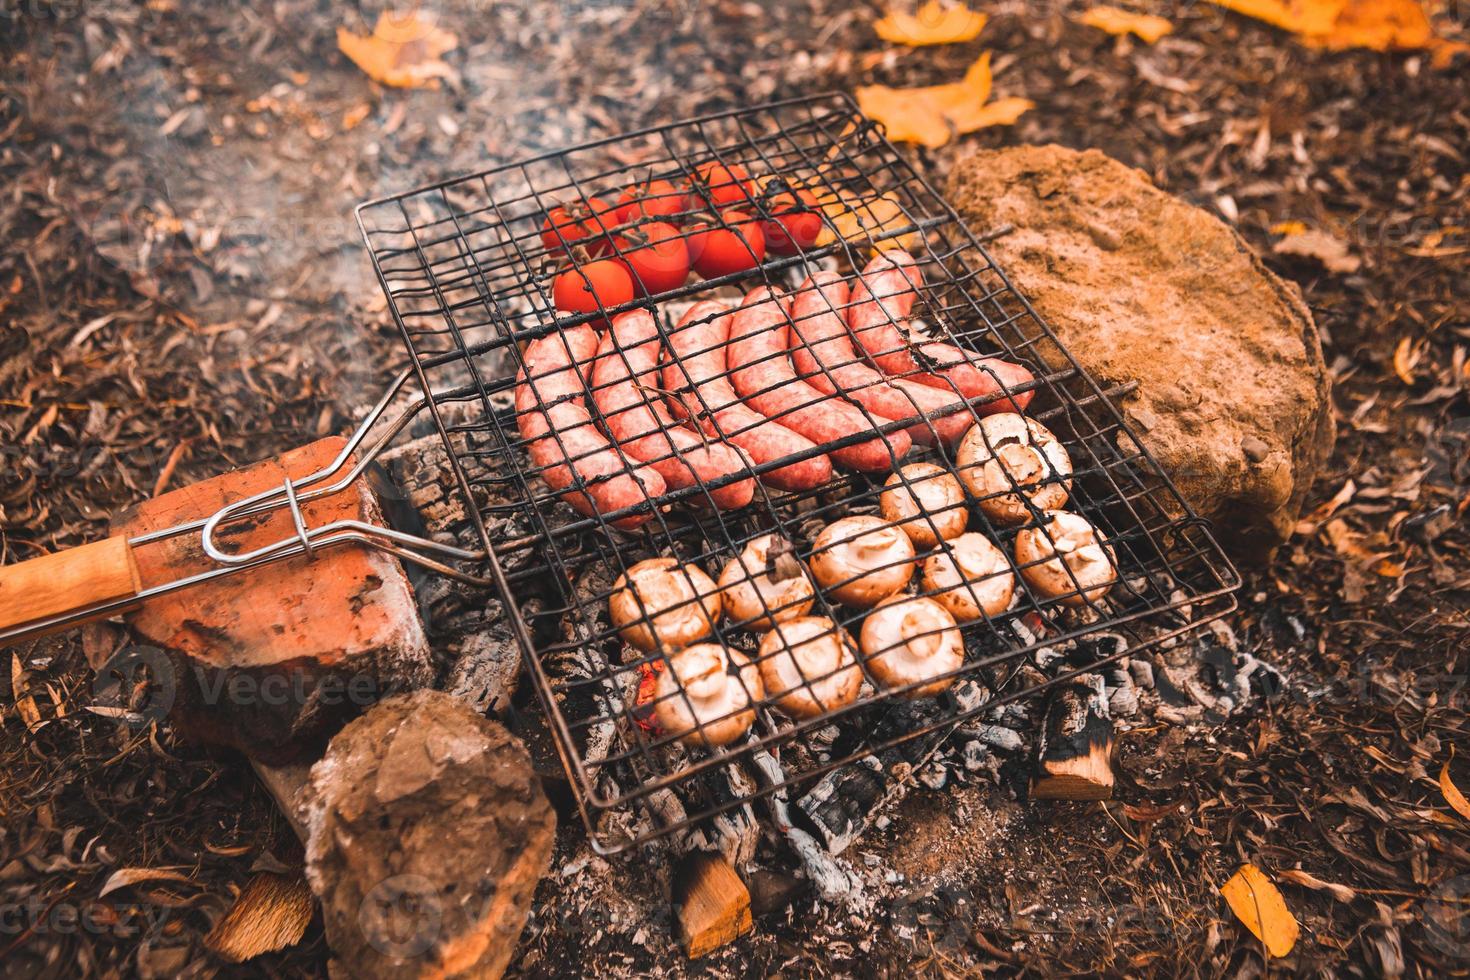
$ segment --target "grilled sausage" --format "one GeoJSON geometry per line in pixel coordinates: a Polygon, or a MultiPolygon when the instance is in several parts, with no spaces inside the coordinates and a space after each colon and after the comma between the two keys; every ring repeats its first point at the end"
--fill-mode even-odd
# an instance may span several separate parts
{"type": "MultiPolygon", "coordinates": [[[[908,340],[898,326],[911,313],[923,277],[914,258],[905,251],[882,252],[869,262],[856,282],[846,317],[853,334],[875,364],[890,375],[911,378],[914,382],[957,393],[968,399],[996,398],[1005,389],[1013,389],[1034,379],[1026,367],[998,358],[986,357],[950,344],[932,341],[915,343],[908,340]]],[[[977,402],[976,411],[983,416],[1000,412],[1023,412],[1035,393],[1027,390],[1002,401],[977,402]]]]}
{"type": "MultiPolygon", "coordinates": [[[[649,463],[672,489],[706,485],[749,471],[748,465],[737,449],[722,442],[708,440],[671,419],[657,393],[660,344],[654,316],[645,310],[633,310],[617,316],[601,342],[592,376],[592,396],[613,438],[631,457],[649,463]]],[[[737,509],[750,503],[754,494],[754,477],[747,477],[707,491],[710,499],[719,509],[737,509]]]]}
{"type": "MultiPolygon", "coordinates": [[[[631,468],[593,423],[585,404],[586,389],[580,373],[590,373],[599,343],[593,328],[584,324],[532,341],[523,353],[515,396],[518,428],[534,465],[540,469],[544,480],[581,514],[591,517],[635,506],[665,493],[666,484],[659,474],[645,467],[631,468]]],[[[650,520],[651,513],[635,513],[612,522],[617,527],[630,530],[650,520]]]]}
{"type": "MultiPolygon", "coordinates": [[[[707,300],[691,307],[668,336],[668,344],[675,360],[663,368],[662,379],[668,403],[675,414],[699,425],[710,436],[723,439],[743,451],[759,466],[815,449],[815,442],[757,413],[740,401],[729,381],[726,355],[731,319],[727,306],[707,300]]],[[[764,472],[758,479],[773,488],[790,491],[809,490],[831,481],[833,473],[829,457],[819,454],[764,472]]]]}
{"type": "Polygon", "coordinates": [[[792,359],[799,374],[821,391],[845,395],[875,414],[898,420],[927,416],[931,422],[921,421],[905,430],[916,443],[932,444],[936,439],[952,444],[962,438],[974,420],[960,395],[902,379],[889,380],[862,360],[854,345],[843,315],[851,293],[847,282],[835,272],[818,272],[803,283],[793,298],[791,316],[793,335],[792,359]]]}
{"type": "MultiPolygon", "coordinates": [[[[789,322],[781,294],[767,286],[751,291],[733,318],[727,355],[733,388],[751,408],[820,444],[867,432],[892,420],[865,411],[796,377],[788,357],[789,322]]],[[[885,472],[894,468],[912,445],[907,433],[895,431],[830,451],[834,461],[867,472],[885,472]]]]}

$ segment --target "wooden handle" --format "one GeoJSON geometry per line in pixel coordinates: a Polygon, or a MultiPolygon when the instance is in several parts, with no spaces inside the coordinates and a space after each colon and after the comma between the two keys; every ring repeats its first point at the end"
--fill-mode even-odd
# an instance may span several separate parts
{"type": "MultiPolygon", "coordinates": [[[[13,565],[0,566],[0,631],[83,610],[95,605],[136,596],[141,588],[138,568],[130,546],[124,537],[111,538],[13,565]]],[[[33,634],[37,636],[67,628],[58,626],[33,634]]],[[[110,615],[120,610],[114,609],[96,616],[110,615]]]]}

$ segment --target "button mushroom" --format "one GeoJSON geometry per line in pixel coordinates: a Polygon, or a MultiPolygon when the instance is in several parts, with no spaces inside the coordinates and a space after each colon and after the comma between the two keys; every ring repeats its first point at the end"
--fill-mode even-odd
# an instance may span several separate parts
{"type": "Polygon", "coordinates": [[[825,527],[816,538],[810,564],[817,582],[838,602],[863,608],[870,607],[903,589],[912,577],[915,552],[907,535],[881,518],[870,515],[843,518],[825,527]]]}
{"type": "Polygon", "coordinates": [[[615,581],[609,604],[611,620],[626,642],[646,651],[680,649],[708,636],[720,614],[722,604],[719,591],[705,572],[693,565],[681,565],[675,558],[652,558],[638,563],[615,581]]]}
{"type": "Polygon", "coordinates": [[[1021,574],[1030,587],[1043,597],[1074,606],[1096,601],[1106,595],[1116,577],[1113,552],[1099,531],[1085,518],[1074,513],[1057,511],[1047,516],[1042,525],[1018,531],[1015,543],[1015,554],[1021,574]]]}
{"type": "Polygon", "coordinates": [[[881,603],[867,617],[860,632],[860,644],[869,672],[881,686],[891,689],[920,684],[900,696],[912,699],[935,695],[952,685],[954,676],[942,676],[957,671],[963,661],[963,641],[954,617],[939,603],[927,597],[893,596],[881,603]]]}
{"type": "Polygon", "coordinates": [[[957,457],[960,478],[975,497],[982,512],[993,521],[1008,525],[1024,523],[1031,514],[1026,502],[1043,511],[1057,509],[1067,502],[1071,483],[1072,465],[1066,450],[1052,433],[1038,422],[1015,413],[1001,413],[981,419],[963,438],[957,457]]]}
{"type": "Polygon", "coordinates": [[[736,624],[760,632],[769,631],[775,623],[807,615],[814,601],[815,590],[804,565],[796,557],[790,542],[774,534],[765,534],[749,542],[739,557],[726,565],[719,578],[725,611],[736,624]]]}
{"type": "Polygon", "coordinates": [[[730,743],[748,731],[755,718],[753,702],[763,699],[764,693],[759,672],[745,657],[718,644],[702,642],[667,657],[667,668],[659,674],[655,690],[654,715],[660,729],[687,745],[714,747],[730,743]]]}
{"type": "Polygon", "coordinates": [[[863,676],[855,661],[855,650],[851,637],[827,617],[800,617],[777,624],[761,643],[758,656],[759,671],[765,689],[782,711],[796,719],[811,718],[850,704],[857,696],[863,676]]]}
{"type": "Polygon", "coordinates": [[[942,545],[939,551],[925,558],[921,567],[923,591],[943,606],[960,622],[969,622],[985,616],[997,616],[1008,608],[1013,596],[1014,576],[1003,552],[981,533],[968,532],[942,545]]]}
{"type": "Polygon", "coordinates": [[[921,462],[905,465],[888,479],[880,498],[880,508],[883,517],[906,533],[917,548],[931,548],[940,540],[956,537],[964,532],[968,519],[963,488],[953,474],[935,463],[921,462]]]}

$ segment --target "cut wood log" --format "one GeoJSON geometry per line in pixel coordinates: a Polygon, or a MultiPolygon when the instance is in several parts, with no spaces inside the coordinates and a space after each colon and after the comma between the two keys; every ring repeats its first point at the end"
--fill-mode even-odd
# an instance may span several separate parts
{"type": "Polygon", "coordinates": [[[690,959],[699,958],[753,930],[750,893],[730,864],[721,855],[705,852],[694,852],[684,857],[675,873],[673,887],[674,910],[679,922],[682,942],[690,959]]]}
{"type": "Polygon", "coordinates": [[[1036,758],[1030,789],[1031,799],[1083,801],[1111,799],[1113,793],[1114,779],[1111,762],[1113,747],[1113,729],[1101,677],[1097,675],[1082,675],[1056,689],[1049,696],[1041,730],[1038,734],[1036,758]]]}

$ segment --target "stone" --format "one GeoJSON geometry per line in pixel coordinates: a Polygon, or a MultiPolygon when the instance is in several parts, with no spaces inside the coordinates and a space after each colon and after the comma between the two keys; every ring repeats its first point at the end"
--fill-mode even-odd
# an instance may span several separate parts
{"type": "MultiPolygon", "coordinates": [[[[180,730],[201,740],[234,747],[254,758],[277,764],[319,751],[324,740],[380,695],[429,683],[434,674],[428,642],[405,570],[392,554],[361,544],[346,544],[248,569],[147,600],[126,619],[135,641],[110,662],[110,644],[87,644],[93,668],[103,675],[137,669],[139,660],[160,680],[165,707],[180,730]]],[[[346,444],[335,436],[144,502],[115,518],[111,532],[130,537],[212,515],[223,506],[330,466],[346,444]]],[[[139,545],[134,551],[144,588],[218,567],[203,551],[199,533],[139,545]]],[[[381,509],[369,483],[360,479],[340,492],[302,503],[301,511],[308,528],[347,519],[382,525],[381,509]]],[[[295,535],[292,517],[284,509],[221,527],[217,540],[233,553],[245,552],[295,535]]],[[[351,458],[332,479],[351,469],[351,458]]]]}
{"type": "MultiPolygon", "coordinates": [[[[1047,145],[981,151],[960,162],[948,177],[948,195],[974,233],[1014,226],[986,248],[1079,362],[1103,387],[1137,384],[1117,400],[1126,419],[1196,511],[1214,523],[1223,544],[1242,561],[1261,561],[1292,533],[1309,488],[1330,454],[1335,435],[1328,375],[1317,328],[1296,286],[1275,276],[1237,233],[1216,217],[1158,189],[1147,176],[1100,153],[1047,145]]],[[[1065,363],[1053,344],[1034,348],[1050,368],[1065,363]]]]}
{"type": "Polygon", "coordinates": [[[499,977],[505,972],[527,918],[536,886],[549,866],[557,822],[523,745],[501,726],[447,693],[422,690],[384,699],[334,735],[323,758],[313,766],[299,809],[306,832],[306,877],[321,904],[334,975],[355,978],[499,977]]]}

